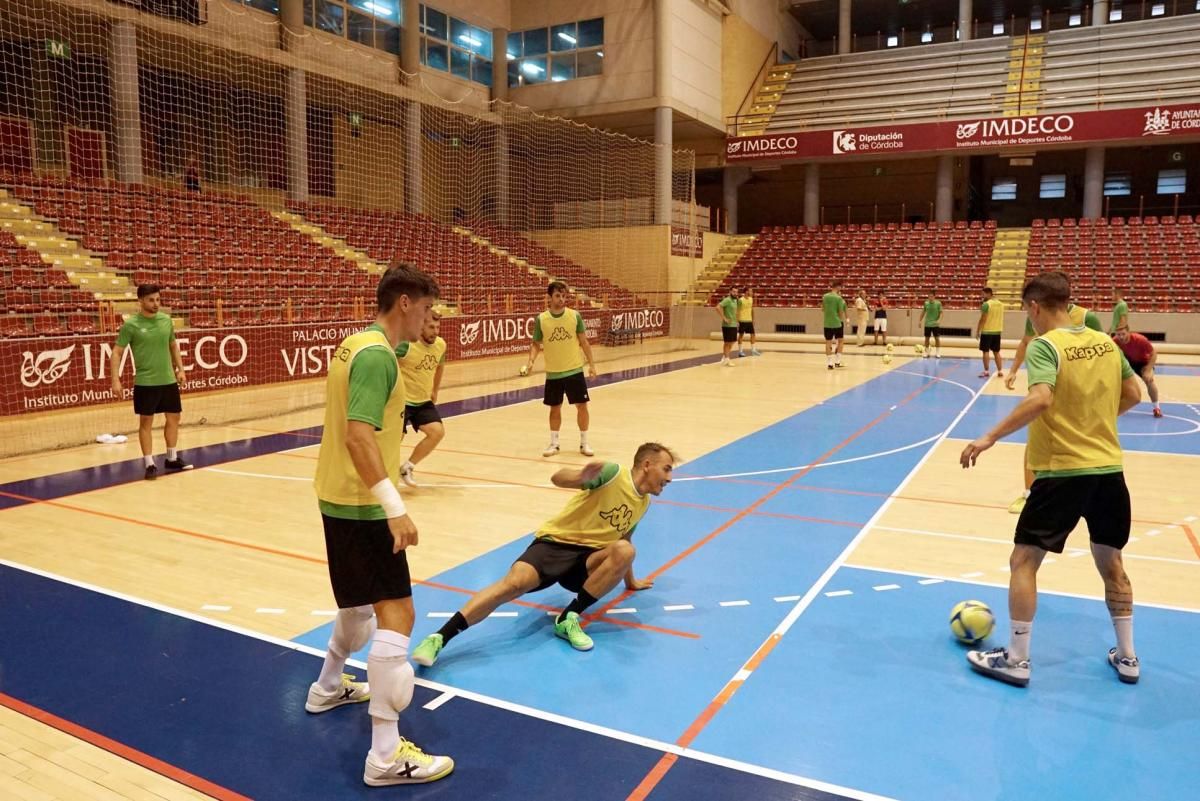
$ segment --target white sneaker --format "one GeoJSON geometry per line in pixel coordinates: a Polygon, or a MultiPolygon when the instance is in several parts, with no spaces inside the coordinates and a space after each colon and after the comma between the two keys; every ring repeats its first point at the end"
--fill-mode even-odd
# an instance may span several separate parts
{"type": "Polygon", "coordinates": [[[738,357],[740,358],[745,357],[745,354],[743,350],[739,349],[738,353],[738,357]]]}
{"type": "Polygon", "coordinates": [[[751,355],[754,356],[760,356],[761,354],[762,353],[755,348],[751,348],[751,355]]]}
{"type": "Polygon", "coordinates": [[[585,444],[581,444],[579,450],[580,453],[585,456],[590,457],[594,456],[594,452],[590,446],[585,444]]]}
{"type": "Polygon", "coordinates": [[[450,756],[427,755],[413,743],[401,738],[400,744],[393,756],[392,762],[385,764],[378,760],[373,752],[369,752],[366,759],[363,777],[364,783],[371,786],[381,786],[424,783],[435,781],[448,775],[454,770],[454,761],[450,756]]]}
{"type": "Polygon", "coordinates": [[[550,457],[555,455],[559,453],[560,449],[559,445],[552,443],[546,447],[542,453],[543,457],[550,457]]]}
{"type": "Polygon", "coordinates": [[[722,365],[728,367],[732,367],[736,364],[731,360],[722,360],[722,365]]]}
{"type": "Polygon", "coordinates": [[[1114,647],[1108,651],[1108,663],[1116,670],[1119,679],[1122,683],[1133,684],[1138,682],[1140,675],[1140,665],[1137,657],[1119,657],[1117,653],[1117,648],[1114,647]]]}
{"type": "Polygon", "coordinates": [[[923,354],[923,358],[927,359],[931,358],[931,354],[927,351],[923,354]]]}
{"type": "Polygon", "coordinates": [[[1029,659],[1018,661],[1011,660],[1006,648],[998,648],[987,651],[968,651],[967,660],[973,670],[989,677],[1020,687],[1027,687],[1030,677],[1030,663],[1029,659]]]}
{"type": "Polygon", "coordinates": [[[411,488],[419,488],[419,484],[415,480],[415,466],[410,465],[406,465],[401,468],[400,477],[404,484],[411,488]]]}
{"type": "Polygon", "coordinates": [[[370,697],[369,685],[365,682],[355,682],[353,675],[343,674],[341,678],[341,685],[337,690],[327,691],[315,682],[310,686],[305,706],[307,712],[316,714],[328,711],[341,705],[368,701],[370,697]]]}

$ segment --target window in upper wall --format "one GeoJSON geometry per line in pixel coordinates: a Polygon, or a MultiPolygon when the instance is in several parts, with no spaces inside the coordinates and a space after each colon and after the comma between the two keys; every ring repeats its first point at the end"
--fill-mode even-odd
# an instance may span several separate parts
{"type": "MultiPolygon", "coordinates": [[[[1161,3],[1156,3],[1151,6],[1150,17],[1156,17],[1165,15],[1165,4],[1161,3]]],[[[1196,5],[1200,8],[1200,2],[1196,5]]]]}
{"type": "Polygon", "coordinates": [[[603,17],[581,21],[557,24],[552,26],[511,33],[508,38],[507,49],[509,85],[513,87],[550,81],[557,82],[603,74],[603,17]]]}
{"type": "Polygon", "coordinates": [[[1039,197],[1043,199],[1048,199],[1065,198],[1066,194],[1066,174],[1049,174],[1041,176],[1039,192],[1039,197]]]}
{"type": "Polygon", "coordinates": [[[1103,190],[1103,196],[1129,196],[1132,192],[1132,186],[1131,173],[1127,172],[1112,172],[1105,175],[1103,190]]]}
{"type": "Polygon", "coordinates": [[[898,47],[899,43],[899,37],[894,35],[889,35],[886,39],[886,47],[891,48],[898,47]]]}
{"type": "Polygon", "coordinates": [[[1182,194],[1186,192],[1186,169],[1168,169],[1158,171],[1157,186],[1157,194],[1162,195],[1171,195],[1182,194]]]}
{"type": "Polygon", "coordinates": [[[1069,14],[1068,21],[1068,27],[1077,27],[1082,25],[1082,15],[1077,13],[1069,14]]]}
{"type": "Polygon", "coordinates": [[[338,3],[327,0],[317,0],[316,9],[316,27],[321,30],[338,35],[345,35],[345,7],[338,3]]]}
{"type": "Polygon", "coordinates": [[[1017,194],[1017,180],[1014,178],[994,178],[991,193],[991,199],[994,201],[1007,201],[1016,200],[1017,194]]]}
{"type": "Polygon", "coordinates": [[[994,22],[992,31],[993,35],[1003,35],[1005,32],[1005,26],[1003,22],[995,23],[994,22]]]}
{"type": "MultiPolygon", "coordinates": [[[[306,25],[395,55],[399,54],[400,38],[401,0],[304,0],[304,20],[306,25]]],[[[278,10],[279,0],[245,0],[246,4],[267,10],[268,6],[278,10]]]]}
{"type": "Polygon", "coordinates": [[[934,36],[933,32],[927,30],[922,33],[920,38],[921,43],[929,43],[933,42],[934,36]]]}
{"type": "Polygon", "coordinates": [[[425,57],[421,62],[430,68],[448,72],[459,77],[485,85],[491,84],[493,48],[491,32],[427,6],[421,4],[423,52],[425,57]]]}

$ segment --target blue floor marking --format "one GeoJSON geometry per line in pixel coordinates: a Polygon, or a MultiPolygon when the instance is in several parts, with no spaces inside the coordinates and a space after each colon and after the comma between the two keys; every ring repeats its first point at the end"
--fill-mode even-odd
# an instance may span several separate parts
{"type": "MultiPolygon", "coordinates": [[[[302,710],[305,694],[320,665],[319,657],[8,567],[0,565],[0,691],[228,789],[262,801],[318,801],[391,797],[388,791],[366,787],[360,780],[371,729],[365,703],[311,716],[302,710]],[[69,666],[46,656],[60,653],[68,637],[72,662],[69,666]],[[71,621],[69,632],[46,621],[71,621]]],[[[419,685],[402,719],[403,733],[433,752],[456,756],[455,774],[437,783],[391,791],[408,799],[474,799],[611,801],[625,797],[662,756],[659,751],[507,711],[459,697],[431,712],[421,708],[438,694],[419,685]]],[[[678,764],[680,775],[653,794],[655,799],[684,801],[705,797],[715,781],[731,797],[836,799],[772,780],[683,759],[678,764]]],[[[605,695],[590,700],[600,706],[605,695]]]]}
{"type": "Polygon", "coordinates": [[[1031,686],[1023,691],[973,674],[965,664],[964,649],[950,637],[946,620],[956,602],[975,597],[1000,611],[1001,627],[987,643],[1005,642],[1007,638],[1006,590],[951,582],[921,587],[916,578],[887,572],[842,568],[826,589],[854,591],[851,597],[817,598],[771,655],[692,746],[698,749],[910,801],[1022,798],[1079,801],[1113,798],[1186,798],[1200,785],[1200,762],[1194,755],[1200,740],[1200,706],[1194,702],[1194,667],[1200,660],[1200,641],[1195,614],[1137,607],[1136,637],[1144,675],[1137,687],[1122,685],[1104,659],[1114,635],[1104,602],[1042,594],[1032,640],[1033,668],[1031,686]],[[900,591],[875,592],[872,585],[902,584],[900,591]]]}

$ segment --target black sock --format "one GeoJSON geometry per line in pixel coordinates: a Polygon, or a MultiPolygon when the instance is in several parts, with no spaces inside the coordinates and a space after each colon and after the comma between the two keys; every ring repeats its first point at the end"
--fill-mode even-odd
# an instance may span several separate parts
{"type": "Polygon", "coordinates": [[[442,635],[443,639],[443,646],[447,643],[455,636],[468,628],[469,624],[461,612],[456,612],[441,628],[438,633],[442,635]]]}
{"type": "Polygon", "coordinates": [[[556,622],[562,622],[568,613],[573,612],[580,615],[590,606],[596,603],[597,599],[585,591],[587,590],[581,590],[571,602],[556,619],[556,622]]]}

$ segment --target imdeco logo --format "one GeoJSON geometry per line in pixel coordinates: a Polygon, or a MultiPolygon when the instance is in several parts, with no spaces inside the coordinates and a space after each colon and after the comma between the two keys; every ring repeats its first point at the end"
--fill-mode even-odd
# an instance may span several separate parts
{"type": "Polygon", "coordinates": [[[473,344],[478,339],[481,329],[482,321],[480,320],[462,326],[460,330],[460,344],[466,346],[473,344]]]}
{"type": "Polygon", "coordinates": [[[33,353],[28,351],[24,352],[21,370],[21,383],[28,388],[52,385],[68,371],[70,364],[70,358],[75,348],[75,344],[64,348],[56,350],[43,351],[35,357],[33,353]]]}

